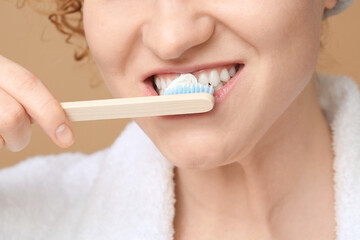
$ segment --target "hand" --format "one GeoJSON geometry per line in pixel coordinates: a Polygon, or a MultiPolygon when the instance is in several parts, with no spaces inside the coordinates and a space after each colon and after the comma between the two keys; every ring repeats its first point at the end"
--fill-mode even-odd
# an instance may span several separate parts
{"type": "Polygon", "coordinates": [[[69,147],[73,143],[74,139],[73,132],[65,113],[60,104],[41,81],[35,76],[24,68],[0,55],[0,149],[3,145],[12,152],[17,152],[26,147],[30,140],[31,136],[31,125],[35,120],[49,137],[59,146],[63,148],[69,147]]]}

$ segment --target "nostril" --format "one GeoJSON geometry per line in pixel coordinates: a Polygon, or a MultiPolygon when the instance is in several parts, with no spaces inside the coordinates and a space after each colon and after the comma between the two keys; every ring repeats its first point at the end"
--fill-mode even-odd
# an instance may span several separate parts
{"type": "Polygon", "coordinates": [[[158,42],[154,43],[151,43],[150,48],[153,53],[157,56],[163,60],[171,60],[180,58],[189,47],[189,44],[187,44],[186,39],[180,39],[182,37],[175,37],[179,39],[173,39],[172,39],[171,35],[166,37],[159,37],[158,42]]]}

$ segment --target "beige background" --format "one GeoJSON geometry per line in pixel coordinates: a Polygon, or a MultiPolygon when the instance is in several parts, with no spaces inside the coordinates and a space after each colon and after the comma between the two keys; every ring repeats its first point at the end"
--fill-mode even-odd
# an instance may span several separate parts
{"type": "MultiPolygon", "coordinates": [[[[0,53],[25,67],[40,78],[60,102],[112,98],[103,83],[95,66],[86,62],[76,63],[73,59],[73,47],[64,43],[64,36],[58,33],[45,17],[37,14],[27,7],[20,10],[16,8],[15,1],[11,0],[0,0],[0,53]]],[[[91,153],[109,146],[121,132],[124,127],[131,120],[108,120],[71,123],[75,133],[75,144],[67,149],[62,149],[56,146],[44,132],[37,126],[33,126],[32,140],[24,150],[18,153],[13,153],[3,148],[0,152],[0,168],[13,165],[31,156],[54,154],[64,152],[73,152],[80,151],[86,153],[91,153]]],[[[360,32],[359,28],[360,16],[360,1],[355,1],[352,7],[338,16],[330,17],[324,40],[326,44],[324,52],[319,59],[318,71],[333,74],[348,75],[360,83],[360,67],[359,63],[360,55],[360,32]]]]}

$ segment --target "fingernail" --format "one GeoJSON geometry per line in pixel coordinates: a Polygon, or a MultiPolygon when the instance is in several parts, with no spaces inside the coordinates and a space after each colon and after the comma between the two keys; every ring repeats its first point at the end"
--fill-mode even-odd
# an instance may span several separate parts
{"type": "Polygon", "coordinates": [[[64,123],[57,128],[56,132],[56,136],[59,141],[64,144],[68,146],[70,146],[72,145],[74,141],[73,134],[69,127],[64,123]]]}

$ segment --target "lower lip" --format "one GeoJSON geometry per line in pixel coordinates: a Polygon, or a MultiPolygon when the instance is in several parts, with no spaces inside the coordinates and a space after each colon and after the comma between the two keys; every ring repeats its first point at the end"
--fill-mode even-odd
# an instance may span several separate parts
{"type": "MultiPolygon", "coordinates": [[[[234,87],[235,85],[240,79],[242,75],[243,70],[245,66],[244,64],[241,64],[236,74],[220,89],[213,94],[215,101],[214,107],[210,112],[212,111],[222,103],[226,98],[234,87]]],[[[186,114],[172,115],[156,116],[162,119],[173,120],[177,120],[187,118],[191,118],[200,116],[205,114],[203,113],[196,113],[192,114],[186,114]]],[[[155,90],[152,85],[152,81],[148,81],[145,85],[144,92],[146,96],[158,96],[157,92],[155,90]]]]}

